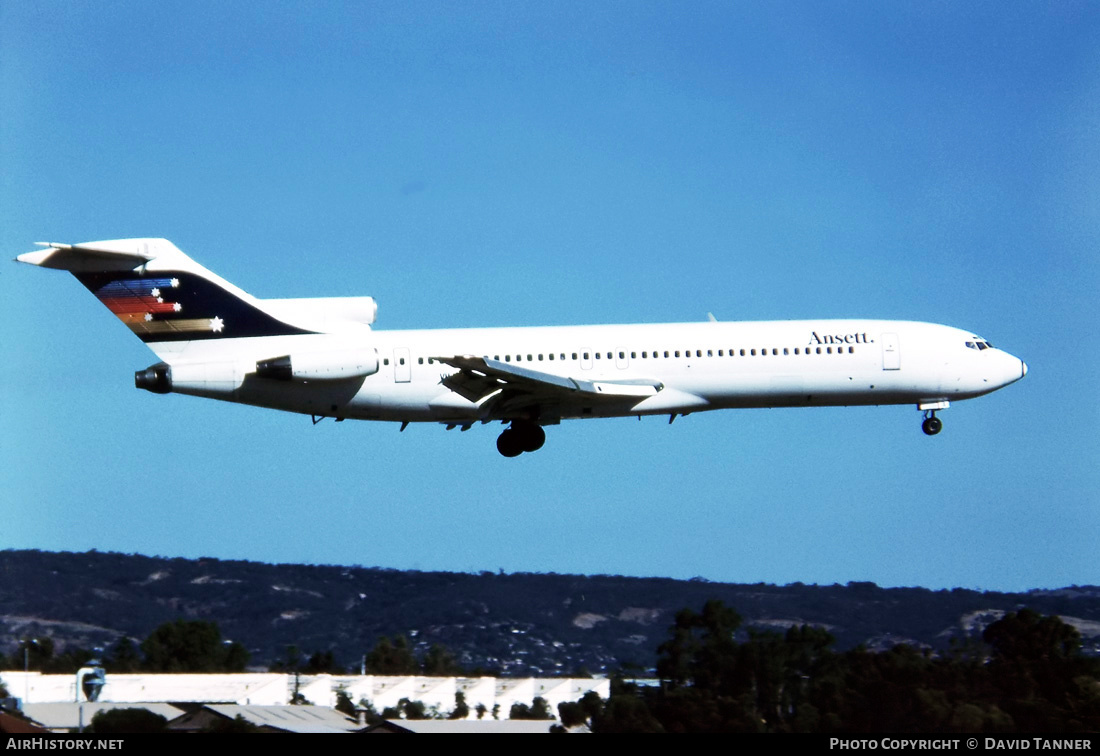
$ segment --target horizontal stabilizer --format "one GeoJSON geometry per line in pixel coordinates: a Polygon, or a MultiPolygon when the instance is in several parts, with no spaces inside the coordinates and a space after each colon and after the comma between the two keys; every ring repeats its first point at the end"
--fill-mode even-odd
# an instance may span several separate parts
{"type": "Polygon", "coordinates": [[[17,261],[42,267],[80,272],[90,272],[130,270],[144,264],[153,259],[155,255],[149,253],[146,246],[140,247],[131,240],[123,240],[116,244],[109,242],[104,243],[70,244],[43,242],[35,243],[47,249],[18,255],[17,261]]]}

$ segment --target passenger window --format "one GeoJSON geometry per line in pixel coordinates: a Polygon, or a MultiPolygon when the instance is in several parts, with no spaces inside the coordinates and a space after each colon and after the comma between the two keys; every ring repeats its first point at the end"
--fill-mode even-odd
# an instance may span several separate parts
{"type": "Polygon", "coordinates": [[[511,362],[511,356],[509,355],[505,355],[505,361],[507,362],[511,362]]]}
{"type": "Polygon", "coordinates": [[[756,356],[756,349],[751,349],[751,356],[756,356]]]}
{"type": "Polygon", "coordinates": [[[664,357],[667,358],[669,357],[669,353],[668,351],[664,351],[664,357]]]}
{"type": "Polygon", "coordinates": [[[797,355],[800,353],[799,350],[799,348],[794,348],[794,354],[797,355]]]}
{"type": "Polygon", "coordinates": [[[548,356],[550,361],[553,361],[555,358],[554,354],[552,353],[551,352],[548,356]]]}
{"type": "Polygon", "coordinates": [[[422,357],[419,357],[418,360],[418,364],[423,365],[424,363],[424,361],[422,357]]]}
{"type": "Polygon", "coordinates": [[[783,354],[785,355],[789,355],[789,353],[788,348],[783,348],[783,354]]]}
{"type": "Polygon", "coordinates": [[[679,358],[680,356],[680,352],[681,351],[677,350],[675,352],[675,357],[679,358]]]}
{"type": "Polygon", "coordinates": [[[400,365],[404,365],[405,363],[405,359],[403,356],[399,361],[400,365]]]}
{"type": "Polygon", "coordinates": [[[389,358],[384,358],[384,365],[388,366],[390,363],[390,362],[389,358]]]}
{"type": "Polygon", "coordinates": [[[625,357],[625,353],[623,352],[619,352],[619,359],[624,359],[625,357]]]}

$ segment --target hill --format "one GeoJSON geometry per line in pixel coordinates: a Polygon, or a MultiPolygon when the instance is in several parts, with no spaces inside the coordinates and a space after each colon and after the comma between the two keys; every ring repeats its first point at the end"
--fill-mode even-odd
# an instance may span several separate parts
{"type": "Polygon", "coordinates": [[[942,649],[952,642],[979,636],[982,628],[1006,612],[1025,607],[1060,616],[1080,630],[1087,653],[1100,654],[1100,588],[1089,586],[1011,593],[881,587],[864,581],[826,586],[715,583],[703,580],[538,574],[415,572],[353,566],[280,565],[206,558],[195,560],[95,552],[73,553],[0,550],[0,651],[10,654],[22,637],[52,636],[60,652],[67,646],[107,646],[126,635],[139,642],[161,623],[179,618],[216,621],[225,637],[247,646],[252,665],[265,668],[293,644],[303,652],[331,651],[339,663],[354,669],[380,637],[406,633],[421,652],[435,642],[448,647],[463,666],[483,668],[514,676],[568,674],[583,670],[602,674],[631,664],[649,671],[677,611],[686,607],[699,609],[707,599],[718,599],[739,611],[750,628],[780,630],[801,623],[823,626],[836,637],[838,650],[864,644],[875,650],[901,642],[942,649]]]}

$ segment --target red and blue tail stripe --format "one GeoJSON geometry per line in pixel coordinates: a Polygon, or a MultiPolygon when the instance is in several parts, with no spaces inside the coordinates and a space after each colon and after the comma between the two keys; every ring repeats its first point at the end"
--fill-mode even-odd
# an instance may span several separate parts
{"type": "Polygon", "coordinates": [[[73,273],[77,278],[113,313],[145,342],[179,341],[224,338],[306,334],[310,332],[282,322],[250,302],[199,275],[183,271],[157,271],[151,274],[129,271],[123,272],[73,273]]]}

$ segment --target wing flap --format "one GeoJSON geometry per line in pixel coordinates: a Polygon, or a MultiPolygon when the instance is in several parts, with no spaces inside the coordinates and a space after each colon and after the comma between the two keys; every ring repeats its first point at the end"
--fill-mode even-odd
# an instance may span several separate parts
{"type": "Polygon", "coordinates": [[[473,403],[477,402],[499,391],[521,392],[550,399],[567,395],[584,395],[619,400],[629,398],[641,400],[655,395],[664,388],[660,382],[643,380],[615,381],[611,380],[589,381],[547,373],[493,359],[467,356],[437,357],[432,359],[459,369],[459,372],[443,377],[441,383],[473,403]]]}

